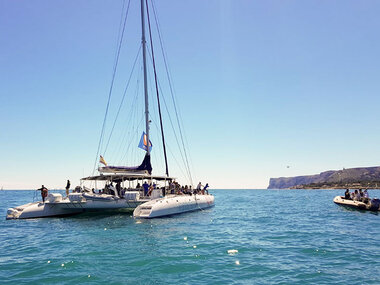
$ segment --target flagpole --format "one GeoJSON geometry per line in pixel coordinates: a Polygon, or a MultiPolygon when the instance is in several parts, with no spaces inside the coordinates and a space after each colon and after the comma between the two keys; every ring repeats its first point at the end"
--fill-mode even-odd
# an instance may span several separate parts
{"type": "Polygon", "coordinates": [[[147,149],[146,151],[147,155],[150,155],[149,142],[149,118],[148,99],[148,95],[147,78],[146,57],[146,49],[145,28],[145,9],[144,0],[141,0],[141,13],[142,33],[142,40],[143,60],[143,65],[144,81],[144,85],[145,105],[145,113],[146,129],[147,149]]]}

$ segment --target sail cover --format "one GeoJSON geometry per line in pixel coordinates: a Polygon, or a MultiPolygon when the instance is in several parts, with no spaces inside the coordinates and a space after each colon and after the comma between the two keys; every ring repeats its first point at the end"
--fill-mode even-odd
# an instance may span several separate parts
{"type": "Polygon", "coordinates": [[[121,172],[135,172],[148,171],[149,174],[151,174],[152,170],[152,168],[149,154],[146,154],[143,161],[142,162],[139,166],[130,167],[126,166],[110,166],[100,167],[99,170],[101,172],[114,172],[112,173],[121,172]]]}

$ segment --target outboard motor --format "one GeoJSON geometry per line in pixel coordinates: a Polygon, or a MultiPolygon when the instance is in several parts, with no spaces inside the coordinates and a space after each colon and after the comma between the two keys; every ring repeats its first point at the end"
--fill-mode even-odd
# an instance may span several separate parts
{"type": "Polygon", "coordinates": [[[370,200],[368,204],[367,209],[373,211],[378,211],[380,206],[380,200],[376,198],[371,200],[370,200]]]}

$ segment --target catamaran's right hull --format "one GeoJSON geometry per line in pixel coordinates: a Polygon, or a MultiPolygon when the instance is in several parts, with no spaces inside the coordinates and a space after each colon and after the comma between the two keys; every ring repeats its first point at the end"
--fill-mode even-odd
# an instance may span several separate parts
{"type": "Polygon", "coordinates": [[[154,218],[184,213],[193,211],[202,210],[209,208],[214,206],[214,195],[181,195],[169,196],[162,198],[155,199],[142,204],[135,209],[133,213],[134,217],[139,218],[154,218]]]}

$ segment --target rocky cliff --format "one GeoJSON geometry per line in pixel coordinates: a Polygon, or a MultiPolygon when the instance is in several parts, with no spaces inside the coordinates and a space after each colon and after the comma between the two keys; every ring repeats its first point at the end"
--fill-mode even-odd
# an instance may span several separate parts
{"type": "Polygon", "coordinates": [[[299,188],[308,188],[304,186],[311,186],[311,188],[328,188],[328,186],[332,186],[332,188],[340,187],[341,188],[350,185],[358,185],[364,188],[368,185],[379,182],[380,187],[380,167],[366,167],[364,168],[353,168],[334,171],[333,170],[322,172],[320,174],[304,176],[290,177],[270,178],[268,189],[276,189],[299,188]]]}

